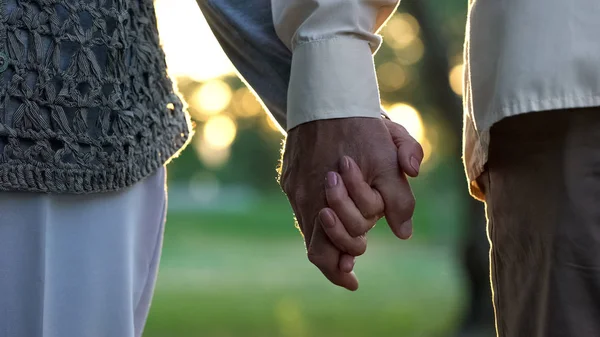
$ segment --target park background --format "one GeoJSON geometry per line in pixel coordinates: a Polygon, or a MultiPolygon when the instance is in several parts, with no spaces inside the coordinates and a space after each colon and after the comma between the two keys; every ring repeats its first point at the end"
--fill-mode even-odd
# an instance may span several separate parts
{"type": "Polygon", "coordinates": [[[242,83],[216,41],[194,0],[155,0],[160,32],[170,72],[187,102],[197,131],[189,147],[168,166],[169,208],[163,254],[155,297],[144,337],[329,337],[388,336],[421,337],[454,336],[468,312],[468,282],[460,259],[467,225],[482,206],[469,200],[460,159],[461,102],[463,69],[462,51],[467,7],[467,0],[404,0],[398,11],[383,30],[384,44],[375,57],[383,104],[393,118],[402,124],[424,145],[425,157],[421,177],[411,181],[417,200],[414,238],[406,243],[396,240],[383,221],[370,233],[368,254],[358,259],[356,270],[362,287],[355,293],[334,287],[306,260],[302,238],[294,226],[292,211],[276,182],[276,170],[283,136],[253,95],[242,83]]]}

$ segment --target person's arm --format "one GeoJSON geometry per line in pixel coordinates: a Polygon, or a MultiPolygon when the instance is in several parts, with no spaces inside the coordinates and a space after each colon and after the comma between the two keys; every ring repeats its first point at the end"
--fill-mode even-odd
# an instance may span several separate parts
{"type": "Polygon", "coordinates": [[[288,130],[301,123],[322,119],[346,117],[379,117],[381,113],[377,86],[371,53],[377,51],[382,41],[376,32],[393,12],[398,4],[397,0],[364,1],[348,0],[196,0],[217,39],[245,82],[256,92],[282,129],[288,130]],[[346,17],[356,17],[347,21],[346,17]]]}
{"type": "MultiPolygon", "coordinates": [[[[253,87],[282,126],[289,131],[286,139],[280,183],[289,200],[306,243],[308,257],[332,283],[354,291],[358,286],[357,278],[345,266],[351,252],[334,244],[323,230],[320,215],[327,206],[323,179],[330,171],[337,171],[341,159],[345,156],[352,158],[363,173],[365,181],[380,194],[385,205],[385,215],[393,232],[400,238],[408,238],[412,229],[411,219],[414,209],[414,198],[403,171],[418,174],[418,169],[410,166],[411,159],[422,160],[424,154],[419,144],[403,129],[393,138],[380,115],[381,111],[372,55],[380,45],[382,39],[375,33],[394,11],[397,5],[395,0],[198,0],[208,21],[227,54],[249,85],[253,87]],[[402,144],[395,144],[393,139],[402,139],[402,144]],[[265,18],[270,11],[272,21],[265,18]]],[[[382,214],[367,214],[354,228],[369,228],[382,214]]],[[[340,219],[345,226],[356,219],[340,219]]],[[[351,236],[363,238],[365,233],[355,233],[351,236]]]]}
{"type": "Polygon", "coordinates": [[[379,93],[372,54],[380,47],[381,37],[376,33],[397,7],[399,0],[272,0],[274,24],[279,37],[293,53],[288,96],[287,125],[288,130],[300,124],[316,120],[349,117],[368,117],[379,118],[381,114],[379,93]]]}
{"type": "Polygon", "coordinates": [[[272,15],[271,0],[197,0],[205,18],[218,41],[244,81],[251,87],[280,126],[282,130],[286,130],[287,95],[291,69],[292,53],[281,41],[276,34],[272,15]]]}

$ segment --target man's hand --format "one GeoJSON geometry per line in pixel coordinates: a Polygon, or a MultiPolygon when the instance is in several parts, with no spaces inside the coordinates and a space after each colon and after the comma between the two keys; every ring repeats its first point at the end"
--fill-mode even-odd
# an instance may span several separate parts
{"type": "MultiPolygon", "coordinates": [[[[354,265],[354,257],[363,254],[366,249],[366,242],[361,242],[358,238],[364,237],[374,224],[373,219],[367,219],[363,216],[369,209],[376,208],[384,209],[384,202],[378,191],[372,188],[364,179],[364,175],[352,158],[346,156],[342,160],[339,173],[329,171],[328,175],[335,175],[338,180],[337,185],[326,188],[326,199],[329,207],[321,210],[320,215],[323,228],[331,241],[338,249],[347,254],[342,257],[340,264],[342,270],[351,271],[354,265]],[[350,233],[359,233],[363,230],[363,235],[359,237],[353,237],[350,233]]],[[[403,127],[387,119],[385,122],[392,138],[398,149],[398,162],[402,170],[415,177],[419,171],[411,166],[420,167],[422,157],[412,166],[412,159],[407,155],[406,150],[410,151],[414,146],[415,141],[406,131],[403,127]]],[[[410,236],[407,232],[402,234],[410,236]]]]}
{"type": "MultiPolygon", "coordinates": [[[[392,231],[400,238],[409,238],[412,232],[411,220],[415,202],[404,172],[413,175],[417,174],[423,155],[420,145],[400,127],[400,135],[391,133],[382,119],[366,118],[347,118],[343,119],[321,120],[300,125],[288,133],[282,165],[281,185],[289,199],[304,237],[309,260],[318,267],[332,283],[355,291],[358,287],[358,282],[354,274],[346,268],[340,268],[348,263],[340,260],[348,255],[336,247],[324,232],[321,221],[326,217],[321,211],[327,207],[325,192],[327,186],[334,187],[343,181],[335,174],[330,173],[339,170],[343,156],[351,157],[362,172],[364,181],[380,195],[385,207],[385,212],[376,202],[360,206],[364,221],[344,225],[351,237],[364,242],[364,235],[384,212],[392,231]]],[[[362,252],[358,250],[354,254],[362,252]]]]}

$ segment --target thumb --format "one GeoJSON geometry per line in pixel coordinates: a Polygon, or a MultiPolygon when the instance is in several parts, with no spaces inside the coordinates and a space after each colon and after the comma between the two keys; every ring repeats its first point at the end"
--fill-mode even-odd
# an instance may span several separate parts
{"type": "Polygon", "coordinates": [[[384,122],[397,149],[398,162],[402,170],[408,175],[412,177],[418,176],[420,168],[424,155],[422,147],[408,132],[404,127],[390,120],[385,119],[384,122]]]}

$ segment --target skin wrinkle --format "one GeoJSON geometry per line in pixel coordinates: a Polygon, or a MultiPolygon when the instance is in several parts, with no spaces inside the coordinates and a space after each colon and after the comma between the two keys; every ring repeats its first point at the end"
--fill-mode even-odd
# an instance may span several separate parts
{"type": "Polygon", "coordinates": [[[0,54],[9,64],[0,87],[0,139],[0,191],[15,191],[88,193],[118,190],[130,186],[151,174],[178,153],[187,144],[192,133],[190,119],[167,74],[164,54],[160,46],[152,0],[114,2],[106,0],[89,1],[85,3],[62,0],[55,3],[42,2],[0,1],[4,12],[0,19],[0,54]]]}

